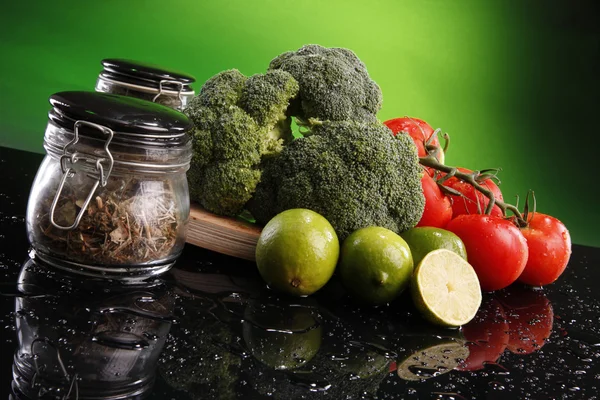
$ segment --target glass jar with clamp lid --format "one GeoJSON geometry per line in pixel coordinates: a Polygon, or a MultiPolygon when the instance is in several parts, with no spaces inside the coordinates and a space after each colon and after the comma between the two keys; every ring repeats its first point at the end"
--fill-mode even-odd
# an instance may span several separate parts
{"type": "Polygon", "coordinates": [[[156,65],[123,59],[102,59],[103,69],[98,77],[95,90],[101,92],[130,96],[162,104],[180,111],[184,109],[195,94],[191,85],[195,82],[195,78],[185,73],[166,69],[156,65]]]}
{"type": "Polygon", "coordinates": [[[39,168],[30,193],[26,219],[28,236],[34,257],[60,268],[82,273],[89,276],[100,276],[110,278],[139,279],[159,274],[169,269],[182,251],[185,241],[185,231],[189,213],[189,197],[186,174],[191,158],[191,141],[188,133],[193,125],[185,115],[167,107],[131,97],[95,92],[62,92],[50,96],[51,109],[44,139],[46,155],[39,168]]]}

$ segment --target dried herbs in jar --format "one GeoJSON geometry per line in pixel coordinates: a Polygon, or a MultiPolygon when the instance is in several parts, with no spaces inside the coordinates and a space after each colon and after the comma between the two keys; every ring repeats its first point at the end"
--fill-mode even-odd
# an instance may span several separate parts
{"type": "Polygon", "coordinates": [[[164,106],[129,97],[93,92],[61,92],[50,97],[52,107],[43,145],[47,153],[37,173],[29,199],[27,215],[28,236],[36,257],[60,268],[107,277],[145,277],[162,273],[171,267],[181,252],[185,242],[185,230],[189,214],[189,198],[186,175],[191,155],[191,148],[188,132],[192,124],[184,115],[164,106]]]}

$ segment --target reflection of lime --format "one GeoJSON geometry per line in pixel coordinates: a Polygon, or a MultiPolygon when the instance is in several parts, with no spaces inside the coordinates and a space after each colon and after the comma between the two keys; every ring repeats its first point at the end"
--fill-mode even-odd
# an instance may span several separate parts
{"type": "Polygon", "coordinates": [[[411,381],[428,379],[448,372],[456,368],[462,360],[466,359],[469,355],[469,351],[464,342],[459,342],[450,340],[446,340],[441,343],[430,346],[417,349],[413,353],[405,354],[398,360],[397,367],[397,373],[400,378],[411,381]]]}
{"type": "Polygon", "coordinates": [[[401,233],[401,237],[407,242],[411,250],[414,264],[417,265],[427,253],[434,250],[444,248],[453,251],[462,257],[467,261],[467,253],[463,241],[454,233],[444,229],[432,227],[416,227],[401,233]]]}
{"type": "Polygon", "coordinates": [[[374,305],[386,303],[394,299],[408,286],[413,270],[413,262],[409,247],[403,239],[395,233],[385,228],[379,227],[368,227],[357,230],[347,237],[342,246],[340,255],[339,272],[343,284],[351,295],[355,298],[366,303],[374,305]]]}
{"type": "Polygon", "coordinates": [[[472,266],[456,253],[446,249],[438,249],[427,254],[416,268],[411,285],[411,292],[415,305],[426,319],[436,324],[444,326],[461,326],[473,319],[482,301],[482,296],[478,278],[472,266]]]}
{"type": "Polygon", "coordinates": [[[347,353],[336,358],[337,364],[336,369],[344,374],[348,374],[363,379],[370,378],[383,372],[388,373],[389,359],[375,351],[363,349],[359,347],[351,347],[347,353]]]}
{"type": "Polygon", "coordinates": [[[339,254],[339,242],[336,234],[330,223],[321,215],[310,210],[304,209],[290,209],[279,214],[272,218],[263,229],[259,238],[256,249],[256,261],[260,274],[270,287],[294,295],[309,295],[315,292],[325,285],[332,276],[336,266],[339,254]]]}
{"type": "Polygon", "coordinates": [[[245,343],[254,357],[271,368],[280,370],[297,368],[311,360],[317,353],[321,345],[322,329],[311,313],[310,309],[303,307],[279,307],[268,305],[255,306],[249,305],[244,314],[243,335],[245,343]]]}

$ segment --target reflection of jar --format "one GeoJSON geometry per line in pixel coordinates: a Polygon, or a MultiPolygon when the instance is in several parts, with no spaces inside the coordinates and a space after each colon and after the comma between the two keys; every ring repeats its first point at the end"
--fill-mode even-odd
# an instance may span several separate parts
{"type": "Polygon", "coordinates": [[[13,365],[13,390],[19,397],[59,399],[125,399],[140,398],[152,388],[158,360],[171,326],[173,316],[174,298],[163,282],[154,280],[152,284],[112,284],[103,280],[91,280],[48,269],[42,264],[28,259],[23,266],[19,278],[19,287],[22,294],[15,301],[16,325],[19,343],[13,365]]]}
{"type": "Polygon", "coordinates": [[[111,278],[141,278],[162,273],[171,267],[181,252],[185,242],[185,229],[189,215],[189,196],[186,175],[191,156],[191,141],[187,133],[192,125],[186,116],[167,107],[130,97],[94,92],[64,92],[51,95],[52,108],[43,143],[47,153],[38,171],[31,190],[26,219],[29,240],[36,256],[57,267],[77,271],[87,275],[111,278]]]}
{"type": "Polygon", "coordinates": [[[99,75],[96,85],[96,91],[129,96],[159,103],[181,111],[185,108],[195,93],[190,85],[196,81],[193,77],[184,73],[165,69],[156,65],[121,59],[106,59],[101,61],[104,68],[99,75]]]}

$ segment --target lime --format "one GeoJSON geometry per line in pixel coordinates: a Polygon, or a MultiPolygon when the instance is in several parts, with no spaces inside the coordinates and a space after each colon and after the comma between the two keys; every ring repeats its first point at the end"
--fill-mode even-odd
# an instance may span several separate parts
{"type": "Polygon", "coordinates": [[[389,371],[390,360],[383,355],[371,350],[366,350],[351,346],[345,354],[337,360],[337,358],[333,361],[337,361],[336,370],[346,375],[350,375],[362,379],[367,379],[383,373],[386,375],[389,371]]]}
{"type": "Polygon", "coordinates": [[[404,291],[408,285],[413,271],[413,261],[408,244],[397,234],[383,227],[366,227],[358,230],[349,235],[342,244],[340,255],[339,270],[340,277],[344,286],[352,297],[362,302],[373,305],[383,304],[391,301],[404,291]]]}
{"type": "Polygon", "coordinates": [[[416,268],[411,284],[411,293],[416,307],[422,314],[424,318],[438,325],[455,327],[464,325],[474,317],[481,303],[482,299],[480,284],[474,269],[466,260],[448,249],[438,249],[427,254],[416,268]]]}
{"type": "Polygon", "coordinates": [[[271,288],[293,295],[301,296],[313,294],[327,283],[335,270],[339,255],[339,242],[333,227],[324,217],[317,213],[307,209],[291,209],[282,212],[271,219],[264,227],[258,240],[256,248],[256,261],[260,275],[271,288]]]}
{"type": "Polygon", "coordinates": [[[400,356],[397,365],[397,374],[402,379],[410,381],[425,380],[449,372],[458,367],[461,361],[466,359],[469,355],[469,350],[465,341],[456,341],[448,339],[441,339],[438,343],[434,343],[413,349],[413,353],[407,352],[400,356]]]}
{"type": "Polygon", "coordinates": [[[243,336],[246,345],[254,357],[269,367],[279,370],[295,369],[307,363],[317,354],[321,345],[322,337],[322,326],[317,322],[309,308],[303,307],[291,307],[287,306],[281,307],[266,304],[255,304],[248,306],[244,313],[243,336]]]}
{"type": "Polygon", "coordinates": [[[462,257],[467,261],[467,253],[463,241],[454,233],[444,229],[432,227],[415,227],[400,234],[410,247],[413,258],[414,264],[418,265],[425,255],[431,251],[443,248],[453,251],[462,257]]]}

